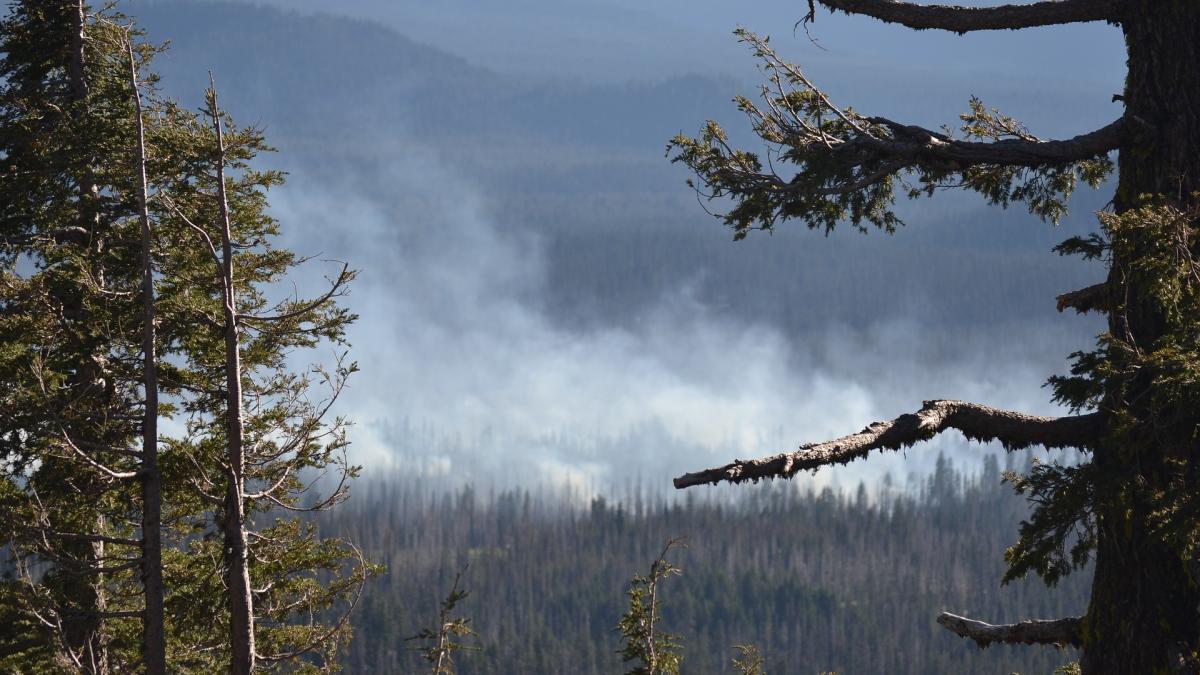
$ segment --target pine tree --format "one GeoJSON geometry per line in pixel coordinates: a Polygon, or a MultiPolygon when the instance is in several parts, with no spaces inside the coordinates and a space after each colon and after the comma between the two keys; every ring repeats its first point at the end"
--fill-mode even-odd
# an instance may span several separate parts
{"type": "Polygon", "coordinates": [[[729,146],[726,132],[711,121],[696,138],[678,136],[672,143],[676,158],[694,170],[701,193],[733,204],[723,217],[738,238],[790,219],[828,230],[842,223],[894,231],[901,223],[891,208],[896,196],[932,195],[939,187],[961,186],[1000,206],[1021,202],[1041,218],[1058,220],[1078,180],[1097,186],[1115,169],[1119,172],[1111,212],[1101,213],[1098,233],[1065,242],[1058,250],[1104,260],[1108,274],[1103,283],[1058,297],[1059,308],[1106,313],[1109,322],[1094,351],[1074,355],[1070,375],[1050,379],[1057,400],[1074,409],[1066,417],[1036,417],[960,401],[929,400],[918,411],[830,442],[805,444],[796,451],[681,476],[676,487],[792,476],[802,470],[851,461],[879,449],[899,449],[954,428],[973,440],[998,440],[1010,449],[1033,446],[1081,448],[1091,456],[1079,466],[1040,466],[1015,481],[1036,506],[1008,554],[1009,578],[1035,572],[1051,585],[1095,556],[1092,596],[1085,616],[998,626],[951,615],[939,617],[942,624],[981,643],[1008,641],[1081,645],[1083,673],[1144,673],[1200,668],[1200,587],[1196,584],[1200,470],[1197,381],[1200,370],[1200,268],[1196,267],[1200,139],[1200,3],[1188,0],[1056,0],[982,8],[919,4],[893,0],[810,0],[806,23],[816,20],[816,4],[913,28],[966,32],[1105,21],[1123,31],[1129,59],[1122,116],[1103,128],[1062,141],[1040,140],[1019,122],[972,99],[958,136],[869,115],[836,104],[797,67],[781,58],[766,39],[742,30],[739,35],[762,61],[767,77],[760,102],[738,99],[755,132],[767,143],[767,158],[729,146]],[[780,175],[775,169],[794,164],[795,175],[780,175]]]}

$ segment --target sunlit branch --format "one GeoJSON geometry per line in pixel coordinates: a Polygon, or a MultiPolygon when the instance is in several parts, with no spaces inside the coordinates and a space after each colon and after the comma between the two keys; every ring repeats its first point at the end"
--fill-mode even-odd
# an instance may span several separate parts
{"type": "Polygon", "coordinates": [[[874,450],[898,450],[932,438],[947,429],[956,429],[972,441],[1000,441],[1007,450],[1014,450],[1039,445],[1049,448],[1088,447],[1098,439],[1103,428],[1099,414],[1061,417],[1040,417],[961,401],[938,400],[925,402],[921,410],[891,420],[872,423],[860,432],[829,441],[803,445],[796,451],[756,460],[737,460],[725,466],[683,475],[674,480],[674,486],[679,489],[704,484],[715,484],[725,481],[736,483],[771,478],[791,477],[801,470],[846,463],[865,456],[874,450]]]}
{"type": "Polygon", "coordinates": [[[883,140],[872,137],[855,138],[843,147],[875,152],[882,156],[911,162],[917,166],[933,162],[953,162],[963,168],[970,165],[991,165],[1037,167],[1056,164],[1067,164],[1103,155],[1118,148],[1123,140],[1126,128],[1126,119],[1120,118],[1099,129],[1064,140],[1039,140],[1012,138],[988,142],[969,141],[950,138],[946,134],[911,125],[904,125],[882,117],[873,117],[869,121],[887,127],[892,133],[892,139],[883,140]]]}
{"type": "Polygon", "coordinates": [[[1082,646],[1081,617],[1073,617],[1051,620],[1024,620],[1017,623],[995,625],[945,612],[938,616],[937,622],[941,625],[959,636],[972,639],[979,647],[984,648],[993,643],[1018,644],[1040,644],[1078,647],[1082,646]]]}

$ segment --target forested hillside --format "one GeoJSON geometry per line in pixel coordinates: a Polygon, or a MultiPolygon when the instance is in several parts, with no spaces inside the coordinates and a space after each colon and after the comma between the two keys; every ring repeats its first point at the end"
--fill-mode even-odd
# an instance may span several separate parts
{"type": "Polygon", "coordinates": [[[361,483],[351,509],[320,517],[321,531],[345,535],[363,544],[368,557],[386,563],[390,572],[376,581],[354,616],[355,633],[346,662],[353,673],[418,672],[422,665],[405,638],[436,622],[436,604],[448,591],[458,570],[470,595],[456,610],[480,633],[478,653],[463,652],[455,658],[459,674],[576,673],[584,675],[622,672],[615,629],[632,575],[645,572],[668,538],[686,535],[688,547],[671,554],[683,573],[663,585],[664,629],[684,639],[683,673],[729,673],[734,644],[756,643],[765,655],[767,673],[813,674],[833,670],[842,674],[1047,673],[1075,656],[1049,648],[976,647],[934,624],[941,610],[1004,620],[1072,615],[1085,605],[1088,574],[1077,574],[1049,592],[1036,579],[1000,586],[1004,549],[1026,507],[1000,480],[1000,468],[993,457],[978,476],[965,476],[942,458],[931,476],[877,489],[799,491],[794,484],[764,484],[716,498],[667,501],[652,492],[630,489],[622,500],[538,491],[438,490],[397,475],[375,474],[361,483]]]}

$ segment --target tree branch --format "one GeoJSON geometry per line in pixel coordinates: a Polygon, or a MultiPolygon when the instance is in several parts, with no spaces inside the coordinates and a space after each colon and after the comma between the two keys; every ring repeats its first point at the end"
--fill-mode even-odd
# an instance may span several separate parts
{"type": "Polygon", "coordinates": [[[872,423],[860,432],[826,442],[805,444],[796,451],[756,460],[737,460],[725,466],[687,474],[673,480],[677,490],[703,484],[716,484],[722,481],[737,483],[777,477],[788,478],[805,469],[814,469],[831,464],[843,464],[865,456],[875,449],[897,450],[931,438],[948,429],[957,429],[972,441],[1000,441],[1008,451],[1042,444],[1046,448],[1088,447],[1097,440],[1103,428],[1099,414],[1062,417],[1039,417],[962,401],[937,400],[925,402],[921,410],[887,421],[872,423]]]}
{"type": "Polygon", "coordinates": [[[273,315],[260,315],[242,314],[238,317],[243,320],[269,322],[281,322],[301,317],[316,310],[344,292],[346,286],[354,275],[349,269],[348,264],[343,262],[341,270],[336,279],[330,281],[330,288],[323,294],[314,300],[298,305],[287,310],[280,310],[280,313],[273,315]]]}
{"type": "Polygon", "coordinates": [[[995,625],[945,612],[937,617],[938,623],[959,636],[972,639],[981,648],[987,648],[991,643],[1019,644],[1052,644],[1060,647],[1066,645],[1077,647],[1082,646],[1081,617],[1073,617],[1051,620],[1024,620],[1014,624],[995,625]]]}
{"type": "Polygon", "coordinates": [[[1058,312],[1062,312],[1068,308],[1074,309],[1079,314],[1106,309],[1109,304],[1109,291],[1107,283],[1100,283],[1075,291],[1056,296],[1056,304],[1058,312]]]}
{"type": "Polygon", "coordinates": [[[857,147],[889,159],[906,160],[912,164],[923,165],[939,162],[952,162],[959,169],[975,165],[990,165],[1036,167],[1076,162],[1104,155],[1119,148],[1126,132],[1127,121],[1122,117],[1099,129],[1064,140],[1044,140],[1012,138],[988,142],[957,140],[942,133],[911,125],[903,125],[881,117],[873,117],[868,121],[888,127],[893,133],[893,138],[884,140],[872,137],[857,137],[848,142],[840,152],[848,152],[857,147]]]}
{"type": "Polygon", "coordinates": [[[28,245],[39,239],[47,239],[57,244],[69,243],[78,244],[86,243],[90,233],[82,227],[76,226],[71,226],[38,233],[4,236],[0,238],[0,245],[13,247],[28,245]]]}
{"type": "Polygon", "coordinates": [[[766,142],[766,155],[730,147],[728,133],[714,121],[707,122],[695,138],[680,134],[667,147],[673,161],[687,164],[699,180],[689,182],[705,200],[729,200],[732,208],[719,215],[740,239],[753,229],[771,230],[780,220],[802,220],[811,228],[824,227],[827,231],[846,221],[861,229],[864,221],[890,232],[903,223],[892,206],[898,193],[913,199],[946,187],[959,187],[977,192],[995,205],[1025,202],[1031,213],[1056,222],[1066,211],[1068,198],[1080,180],[1095,187],[1114,169],[1110,154],[1120,148],[1137,119],[1122,117],[1099,129],[1064,140],[1042,140],[1032,135],[1020,122],[972,98],[969,111],[960,115],[962,136],[867,115],[837,105],[797,66],[780,57],[766,38],[740,28],[735,33],[761,61],[768,82],[760,87],[761,104],[743,96],[735,99],[759,138],[766,142]],[[795,173],[789,177],[777,171],[776,162],[794,165],[795,173]]]}
{"type": "MultiPolygon", "coordinates": [[[[1119,17],[1116,0],[1048,0],[1022,5],[1009,4],[991,7],[968,7],[949,5],[926,5],[895,0],[817,0],[831,10],[867,16],[889,23],[897,23],[916,30],[933,29],[951,31],[961,34],[973,31],[1015,29],[1083,22],[1104,21],[1116,22],[1119,17]]],[[[809,12],[803,21],[810,22],[815,19],[814,1],[809,0],[809,12]]]]}

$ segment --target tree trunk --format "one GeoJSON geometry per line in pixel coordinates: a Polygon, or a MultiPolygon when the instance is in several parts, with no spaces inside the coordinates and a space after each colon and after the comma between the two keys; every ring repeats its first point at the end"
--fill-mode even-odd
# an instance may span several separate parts
{"type": "Polygon", "coordinates": [[[135,106],[137,141],[138,202],[141,237],[142,290],[144,415],[142,433],[142,547],[141,574],[144,598],[143,629],[143,658],[146,675],[165,675],[166,671],[161,521],[162,480],[158,462],[157,423],[159,412],[159,392],[156,347],[156,313],[153,254],[153,237],[148,209],[148,188],[145,128],[133,42],[127,44],[130,67],[130,79],[135,106]]]}
{"type": "Polygon", "coordinates": [[[225,146],[214,84],[210,91],[212,120],[218,146],[216,167],[218,198],[222,231],[222,281],[224,293],[224,324],[226,388],[227,458],[229,475],[224,507],[225,512],[223,529],[230,610],[231,663],[230,670],[231,675],[249,675],[255,668],[255,639],[252,590],[248,566],[248,546],[245,526],[244,433],[239,336],[231,225],[225,182],[225,146]]]}
{"type": "MultiPolygon", "coordinates": [[[[1098,541],[1094,582],[1085,628],[1082,670],[1088,674],[1193,671],[1200,648],[1200,592],[1189,570],[1190,564],[1149,529],[1150,506],[1144,495],[1165,487],[1170,476],[1164,461],[1171,456],[1200,462],[1200,452],[1191,438],[1165,438],[1154,432],[1154,420],[1143,393],[1152,385],[1148,380],[1134,381],[1123,402],[1137,420],[1133,433],[1123,437],[1146,440],[1098,448],[1093,461],[1104,475],[1118,478],[1127,487],[1118,494],[1103,495],[1097,506],[1098,541]]],[[[1129,68],[1124,96],[1128,113],[1134,121],[1134,135],[1120,148],[1120,180],[1114,204],[1118,212],[1134,207],[1140,195],[1163,195],[1183,209],[1197,202],[1193,194],[1200,186],[1200,3],[1194,0],[1142,0],[1127,2],[1122,23],[1127,43],[1129,68]]],[[[1153,302],[1129,285],[1126,312],[1110,314],[1110,332],[1149,350],[1163,333],[1165,325],[1153,302]]],[[[1122,260],[1112,260],[1109,287],[1119,288],[1122,260]]]]}

